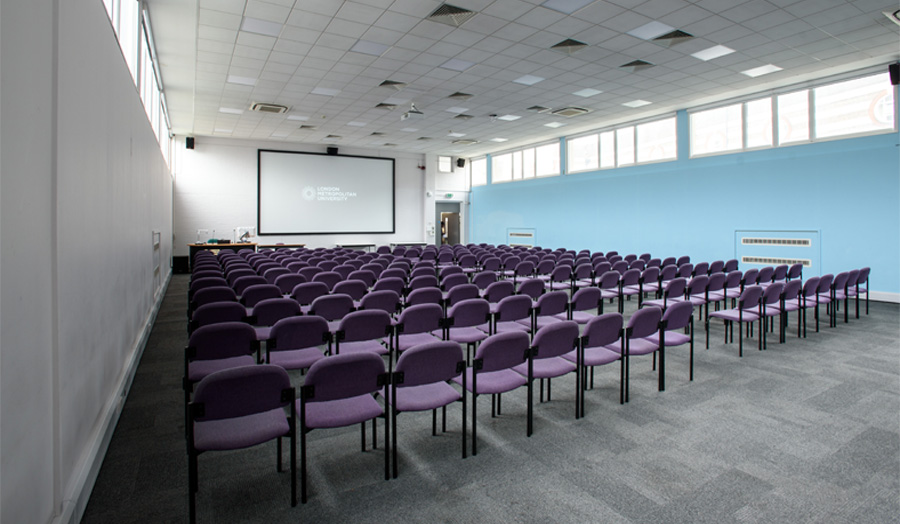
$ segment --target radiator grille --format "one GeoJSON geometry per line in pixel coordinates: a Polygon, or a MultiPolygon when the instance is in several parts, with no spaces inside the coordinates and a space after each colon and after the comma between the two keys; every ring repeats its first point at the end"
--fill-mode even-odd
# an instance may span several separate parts
{"type": "Polygon", "coordinates": [[[764,265],[791,265],[799,263],[806,267],[810,267],[813,262],[809,259],[799,259],[783,258],[767,257],[744,256],[740,259],[744,263],[764,265]]]}
{"type": "Polygon", "coordinates": [[[509,233],[510,238],[511,237],[532,238],[534,237],[533,233],[523,232],[513,232],[509,233]]]}
{"type": "Polygon", "coordinates": [[[810,239],[774,238],[746,237],[743,237],[740,242],[745,245],[785,246],[797,246],[808,247],[812,244],[810,239]]]}

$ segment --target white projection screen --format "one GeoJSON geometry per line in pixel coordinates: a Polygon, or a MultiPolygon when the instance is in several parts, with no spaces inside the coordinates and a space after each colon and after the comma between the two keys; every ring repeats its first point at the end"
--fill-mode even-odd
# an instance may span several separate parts
{"type": "Polygon", "coordinates": [[[369,233],[394,233],[394,159],[384,158],[266,150],[258,150],[258,235],[369,233]]]}

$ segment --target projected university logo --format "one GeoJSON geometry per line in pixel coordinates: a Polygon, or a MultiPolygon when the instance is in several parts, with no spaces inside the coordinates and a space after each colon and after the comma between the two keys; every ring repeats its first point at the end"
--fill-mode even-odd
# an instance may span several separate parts
{"type": "Polygon", "coordinates": [[[312,201],[346,201],[357,196],[357,192],[347,191],[342,191],[340,187],[330,186],[320,186],[316,187],[310,186],[305,186],[302,191],[302,195],[305,200],[312,201]]]}
{"type": "Polygon", "coordinates": [[[315,188],[311,186],[307,186],[303,188],[302,195],[305,200],[311,201],[316,200],[317,193],[315,188]]]}

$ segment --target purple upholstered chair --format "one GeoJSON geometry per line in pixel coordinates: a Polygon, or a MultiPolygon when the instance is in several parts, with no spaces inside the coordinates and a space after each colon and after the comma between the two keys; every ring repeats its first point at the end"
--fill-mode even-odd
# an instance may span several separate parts
{"type": "MultiPolygon", "coordinates": [[[[479,298],[464,300],[448,308],[443,324],[442,340],[449,340],[466,345],[469,349],[475,344],[485,339],[489,330],[488,324],[491,320],[489,304],[486,300],[479,298]]],[[[434,336],[439,336],[439,332],[434,332],[434,336]]]]}
{"type": "Polygon", "coordinates": [[[296,285],[292,290],[291,297],[301,305],[301,309],[305,315],[308,311],[313,301],[317,298],[328,294],[329,292],[327,285],[321,282],[306,282],[296,285]]]}
{"type": "Polygon", "coordinates": [[[472,395],[472,454],[477,456],[477,395],[488,394],[492,395],[492,416],[500,412],[500,395],[526,385],[531,388],[527,378],[515,372],[512,368],[526,361],[530,352],[529,335],[523,332],[509,332],[492,335],[485,340],[477,348],[472,366],[468,367],[463,374],[453,379],[457,383],[464,386],[472,395]]]}
{"type": "Polygon", "coordinates": [[[296,301],[291,298],[284,298],[279,296],[279,298],[271,298],[260,301],[252,308],[248,317],[248,322],[253,325],[256,331],[258,340],[267,340],[270,336],[271,327],[280,319],[298,316],[302,314],[300,306],[296,301]]]}
{"type": "Polygon", "coordinates": [[[349,313],[354,310],[354,303],[351,296],[343,294],[330,294],[321,296],[313,300],[309,310],[309,314],[323,317],[329,324],[329,328],[332,333],[336,331],[340,320],[349,313]]]}
{"type": "Polygon", "coordinates": [[[325,356],[319,346],[331,344],[331,334],[328,329],[328,325],[324,318],[308,315],[288,317],[279,320],[273,325],[266,343],[266,363],[274,364],[288,370],[298,369],[303,370],[308,368],[314,363],[325,356]]]}
{"type": "Polygon", "coordinates": [[[560,320],[572,320],[579,324],[585,324],[596,316],[595,310],[598,312],[602,302],[602,295],[600,289],[595,287],[586,287],[576,291],[570,299],[567,312],[556,315],[556,318],[560,320]]]}
{"type": "MultiPolygon", "coordinates": [[[[819,322],[820,316],[819,305],[826,305],[826,314],[829,313],[829,305],[831,302],[831,287],[834,280],[834,274],[825,274],[819,278],[819,284],[816,295],[806,298],[807,302],[807,308],[811,303],[815,310],[816,328],[816,332],[819,332],[819,322]]],[[[829,317],[829,326],[831,326],[831,317],[829,317]]]]}
{"type": "Polygon", "coordinates": [[[652,258],[647,261],[646,267],[662,267],[662,262],[660,258],[652,258]]]}
{"type": "Polygon", "coordinates": [[[529,332],[532,315],[533,304],[531,298],[525,295],[513,295],[502,298],[496,305],[496,308],[492,308],[493,319],[492,328],[488,330],[490,334],[514,331],[529,332]],[[527,325],[521,322],[527,320],[527,325]]]}
{"type": "Polygon", "coordinates": [[[385,311],[390,315],[394,315],[400,310],[401,302],[399,293],[392,290],[381,290],[377,291],[370,291],[360,300],[358,309],[363,310],[369,310],[373,309],[385,311]]]}
{"type": "Polygon", "coordinates": [[[585,288],[594,285],[594,271],[592,265],[588,262],[584,262],[576,264],[576,265],[572,275],[573,283],[573,289],[585,288]]]}
{"type": "MultiPolygon", "coordinates": [[[[762,348],[767,350],[767,333],[769,329],[769,317],[781,317],[781,299],[784,287],[784,284],[780,282],[770,282],[769,285],[764,287],[764,291],[760,301],[761,322],[760,331],[762,342],[762,348]]],[[[780,335],[779,337],[780,342],[784,341],[780,335]]],[[[779,335],[781,331],[779,328],[779,335]]]]}
{"type": "Polygon", "coordinates": [[[658,343],[660,348],[659,357],[660,391],[664,391],[664,368],[665,348],[689,344],[689,380],[693,381],[694,337],[693,304],[689,301],[684,301],[671,304],[664,311],[660,321],[660,328],[657,333],[648,337],[649,341],[658,343]]]}
{"type": "Polygon", "coordinates": [[[518,320],[520,324],[529,326],[532,335],[542,328],[549,325],[562,322],[557,316],[561,314],[566,315],[568,308],[568,294],[564,291],[553,291],[540,296],[533,306],[533,314],[531,320],[518,320]]]}
{"type": "Polygon", "coordinates": [[[293,274],[290,270],[285,267],[275,267],[267,270],[263,275],[263,276],[269,284],[274,284],[277,277],[284,275],[293,274]]]}
{"type": "Polygon", "coordinates": [[[424,287],[411,290],[406,298],[406,305],[409,306],[420,304],[432,304],[443,305],[443,294],[439,287],[424,287]]]}
{"type": "Polygon", "coordinates": [[[402,295],[405,287],[405,280],[397,277],[382,277],[375,281],[372,287],[372,291],[377,291],[388,290],[396,292],[398,295],[402,295]]]}
{"type": "Polygon", "coordinates": [[[235,279],[231,286],[239,297],[243,294],[244,290],[251,286],[263,284],[268,284],[265,278],[254,274],[254,275],[241,276],[235,279]]]}
{"type": "Polygon", "coordinates": [[[667,257],[662,260],[661,266],[664,267],[671,265],[675,265],[677,267],[676,261],[677,263],[677,261],[676,257],[667,257]]]}
{"type": "Polygon", "coordinates": [[[551,272],[548,279],[545,283],[546,288],[551,291],[572,291],[574,287],[572,273],[572,267],[564,264],[555,267],[551,272]]]}
{"type": "Polygon", "coordinates": [[[203,305],[216,302],[237,302],[237,297],[234,291],[229,286],[213,286],[197,290],[194,294],[192,299],[189,304],[189,308],[187,312],[188,320],[190,320],[194,310],[203,305]]]}
{"type": "MultiPolygon", "coordinates": [[[[625,402],[629,402],[630,370],[630,358],[635,356],[654,354],[663,348],[658,341],[653,341],[650,337],[659,331],[662,313],[660,308],[651,307],[637,310],[630,318],[624,330],[625,380],[625,402]]],[[[660,369],[658,390],[662,391],[664,386],[660,369]]]]}
{"type": "Polygon", "coordinates": [[[454,286],[444,293],[445,298],[444,302],[446,307],[450,307],[458,303],[463,300],[471,299],[480,297],[479,289],[476,285],[468,283],[463,283],[454,286]]]}
{"type": "Polygon", "coordinates": [[[612,363],[616,361],[620,361],[620,404],[624,404],[625,361],[621,358],[624,351],[624,340],[621,336],[624,322],[622,314],[617,313],[606,313],[593,318],[588,322],[579,340],[578,351],[574,356],[570,353],[562,356],[580,366],[580,402],[578,418],[584,417],[584,392],[587,387],[587,381],[586,368],[591,367],[590,382],[593,389],[594,367],[612,363]]]}
{"type": "Polygon", "coordinates": [[[354,306],[358,307],[360,300],[365,296],[368,291],[368,287],[363,281],[357,280],[346,280],[336,283],[332,289],[332,294],[345,294],[350,296],[354,301],[354,306]]]}
{"type": "Polygon", "coordinates": [[[785,342],[785,332],[788,322],[788,316],[790,312],[797,311],[797,334],[798,338],[802,336],[802,313],[803,307],[800,295],[802,291],[803,283],[800,279],[787,281],[784,285],[784,290],[782,291],[781,302],[779,309],[781,313],[781,341],[785,342]]]}
{"type": "Polygon", "coordinates": [[[708,273],[711,275],[717,273],[724,273],[724,269],[725,263],[721,260],[718,260],[711,262],[708,269],[708,273]]]}
{"type": "MultiPolygon", "coordinates": [[[[530,385],[535,378],[540,379],[540,401],[543,402],[544,380],[547,379],[547,400],[551,401],[551,382],[553,378],[562,376],[579,369],[572,361],[562,357],[568,354],[574,354],[579,336],[579,329],[578,324],[572,321],[560,321],[543,326],[535,333],[527,362],[514,366],[513,370],[527,378],[530,385]]],[[[533,429],[533,385],[528,390],[528,409],[527,436],[531,436],[533,429]]],[[[581,380],[580,374],[576,373],[576,417],[578,419],[580,394],[578,386],[581,380]]]]}
{"type": "Polygon", "coordinates": [[[339,322],[337,328],[334,332],[335,354],[348,353],[369,352],[381,355],[389,355],[391,350],[382,343],[386,336],[389,343],[393,331],[393,327],[390,315],[386,312],[381,310],[363,310],[347,313],[339,322]]]}
{"type": "Polygon", "coordinates": [[[196,496],[199,487],[198,474],[198,456],[203,452],[241,449],[277,439],[277,469],[281,472],[281,437],[290,438],[291,505],[296,507],[296,442],[295,391],[285,370],[277,366],[260,365],[239,367],[210,374],[199,382],[193,402],[190,404],[187,442],[189,462],[189,522],[193,524],[196,520],[196,496]]]}
{"type": "Polygon", "coordinates": [[[724,267],[724,272],[728,273],[734,271],[738,270],[738,260],[734,259],[729,259],[731,260],[726,261],[724,267]]]}
{"type": "Polygon", "coordinates": [[[482,293],[486,290],[489,285],[498,281],[496,273],[492,271],[482,271],[472,275],[472,283],[476,285],[482,293]]]}
{"type": "Polygon", "coordinates": [[[788,280],[798,279],[802,280],[802,275],[803,263],[795,263],[790,266],[788,270],[787,279],[788,280]]]}
{"type": "Polygon", "coordinates": [[[398,439],[397,416],[400,412],[432,411],[432,434],[436,435],[437,408],[442,408],[443,420],[442,429],[446,432],[446,405],[462,400],[461,421],[462,457],[466,458],[467,453],[466,432],[466,423],[467,391],[464,383],[461,394],[448,383],[454,378],[460,376],[465,380],[464,373],[466,366],[460,346],[453,342],[435,341],[413,347],[402,354],[398,360],[391,380],[390,395],[386,395],[386,404],[390,406],[390,417],[393,434],[392,446],[393,470],[393,477],[398,478],[398,460],[397,443],[398,439]]]}
{"type": "Polygon", "coordinates": [[[726,274],[722,272],[717,272],[710,275],[707,284],[706,293],[704,321],[708,319],[710,304],[715,304],[716,309],[718,309],[718,302],[724,300],[724,291],[727,278],[726,274]]]}
{"type": "Polygon", "coordinates": [[[242,322],[246,320],[247,312],[245,307],[237,302],[213,302],[198,307],[193,313],[190,321],[188,324],[188,330],[189,334],[193,333],[197,328],[222,322],[242,322]]]}
{"type": "Polygon", "coordinates": [[[387,270],[378,263],[370,262],[364,264],[359,267],[359,270],[365,271],[369,271],[373,273],[377,279],[387,276],[398,276],[405,281],[407,275],[401,269],[399,275],[383,275],[383,272],[387,270]]]}
{"type": "Polygon", "coordinates": [[[188,295],[188,299],[190,302],[193,298],[193,294],[198,290],[210,287],[215,287],[228,286],[229,284],[225,278],[219,277],[204,277],[192,281],[189,286],[188,295]]]}
{"type": "MultiPolygon", "coordinates": [[[[375,353],[360,352],[331,356],[320,360],[312,365],[300,390],[300,397],[296,407],[300,418],[301,482],[301,502],[305,503],[307,499],[307,443],[306,434],[313,429],[346,427],[357,423],[361,424],[362,450],[365,451],[365,423],[372,419],[373,429],[373,448],[377,441],[375,418],[384,415],[384,410],[374,397],[389,381],[382,358],[375,353]]],[[[385,480],[389,479],[389,425],[385,423],[385,436],[384,473],[385,480]]]]}
{"type": "Polygon", "coordinates": [[[519,294],[530,296],[533,301],[537,301],[542,294],[544,293],[545,289],[543,281],[536,278],[524,280],[518,287],[517,292],[519,294]]]}
{"type": "MultiPolygon", "coordinates": [[[[736,308],[710,312],[709,317],[722,319],[725,324],[725,342],[727,343],[729,339],[729,326],[731,329],[731,340],[733,343],[733,325],[736,321],[739,326],[739,356],[742,356],[743,328],[743,324],[747,322],[751,323],[752,328],[752,322],[759,320],[761,311],[760,300],[762,296],[763,290],[760,286],[751,285],[744,289],[739,298],[736,308]]],[[[709,323],[707,320],[706,325],[706,347],[708,350],[709,334],[709,323]]],[[[760,336],[759,341],[759,348],[762,349],[762,340],[760,336]]],[[[751,333],[748,327],[748,334],[751,333]]]]}
{"type": "MultiPolygon", "coordinates": [[[[408,271],[408,278],[411,279],[421,276],[436,276],[436,272],[434,267],[428,266],[423,266],[414,268],[408,271]]],[[[400,267],[395,267],[390,270],[400,271],[404,271],[404,268],[400,267]]]]}
{"type": "Polygon", "coordinates": [[[324,271],[313,276],[311,280],[313,282],[320,282],[324,283],[328,286],[329,290],[333,290],[334,286],[339,282],[344,280],[342,276],[338,273],[333,271],[324,271]]]}
{"type": "Polygon", "coordinates": [[[765,266],[759,270],[757,277],[757,284],[764,288],[765,288],[772,284],[775,273],[775,268],[771,266],[765,266]]]}
{"type": "Polygon", "coordinates": [[[423,288],[439,288],[439,282],[436,276],[432,274],[433,275],[422,275],[414,277],[409,281],[408,292],[409,292],[423,288]]]}
{"type": "Polygon", "coordinates": [[[628,269],[623,273],[619,283],[619,292],[618,296],[619,302],[619,313],[624,313],[624,301],[627,297],[630,301],[630,296],[641,294],[640,283],[641,271],[637,269],[628,269]]]}
{"type": "Polygon", "coordinates": [[[280,275],[275,279],[274,284],[281,290],[282,295],[289,296],[296,285],[307,282],[306,278],[299,274],[295,273],[288,273],[290,274],[280,275]]]}
{"type": "Polygon", "coordinates": [[[495,313],[497,309],[499,301],[509,296],[515,295],[515,286],[510,280],[502,280],[490,284],[482,291],[482,298],[486,299],[490,304],[492,313],[495,313]]]}
{"type": "Polygon", "coordinates": [[[363,269],[358,269],[349,273],[345,280],[353,280],[362,281],[368,289],[373,286],[377,279],[375,272],[369,270],[363,269]]]}
{"type": "Polygon", "coordinates": [[[407,307],[400,314],[395,324],[395,338],[394,347],[398,352],[402,352],[414,346],[433,342],[439,340],[432,332],[441,331],[444,312],[439,304],[419,304],[407,307]]]}
{"type": "Polygon", "coordinates": [[[247,314],[250,315],[253,307],[263,300],[277,298],[283,298],[283,295],[279,287],[273,284],[258,284],[246,287],[241,295],[240,301],[247,309],[247,314]]]}
{"type": "Polygon", "coordinates": [[[835,276],[830,287],[831,313],[831,327],[836,327],[837,323],[837,311],[841,301],[845,301],[845,322],[847,322],[847,314],[849,303],[849,298],[847,294],[847,290],[850,272],[842,272],[835,276]]]}
{"type": "Polygon", "coordinates": [[[313,266],[309,266],[303,268],[298,271],[298,275],[299,274],[303,275],[308,281],[312,281],[313,277],[318,274],[324,272],[321,268],[313,266]]]}
{"type": "Polygon", "coordinates": [[[342,275],[341,276],[345,281],[352,272],[356,271],[355,267],[348,264],[341,264],[337,266],[330,270],[342,275]]]}
{"type": "MultiPolygon", "coordinates": [[[[859,280],[862,273],[861,270],[854,269],[849,272],[850,276],[847,283],[846,294],[848,298],[855,298],[856,306],[856,318],[859,318],[859,295],[857,291],[857,288],[859,284],[859,280]]],[[[849,306],[848,302],[847,306],[849,306]]]]}

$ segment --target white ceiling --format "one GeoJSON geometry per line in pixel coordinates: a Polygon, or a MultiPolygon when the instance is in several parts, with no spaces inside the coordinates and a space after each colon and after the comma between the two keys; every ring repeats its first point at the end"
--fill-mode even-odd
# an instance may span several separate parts
{"type": "Polygon", "coordinates": [[[607,126],[898,60],[900,56],[900,28],[881,13],[898,9],[895,0],[450,0],[449,4],[478,13],[457,28],[426,19],[442,2],[426,0],[147,0],[173,129],[177,135],[214,136],[351,146],[411,152],[433,152],[472,157],[483,153],[607,126]],[[653,21],[693,34],[693,39],[671,46],[627,34],[653,21]],[[534,104],[555,109],[573,105],[593,110],[587,115],[568,118],[527,111],[534,104]],[[262,114],[248,110],[253,102],[277,103],[291,108],[283,115],[262,114]],[[725,45],[736,52],[708,61],[690,55],[716,45],[725,45]],[[589,45],[570,55],[549,48],[569,37],[589,45]],[[753,79],[740,72],[770,64],[783,70],[753,79]],[[652,62],[654,66],[634,73],[619,67],[636,59],[652,62]],[[425,115],[424,119],[400,121],[412,101],[425,115]],[[453,145],[450,131],[478,141],[476,145],[453,145]],[[566,4],[585,5],[570,14],[547,8],[566,4]],[[527,74],[544,78],[531,86],[514,82],[527,74]],[[408,83],[404,90],[379,86],[385,79],[408,83]],[[373,47],[378,56],[352,50],[360,41],[373,47]],[[447,98],[456,91],[475,95],[467,101],[447,98]],[[622,105],[637,100],[651,102],[639,109],[622,105]],[[588,97],[573,94],[586,88],[602,92],[588,97]],[[489,115],[522,117],[511,121],[492,119],[489,115]],[[384,102],[398,105],[392,110],[374,108],[384,102]],[[556,129],[544,125],[553,122],[566,124],[556,129]],[[315,94],[321,90],[337,90],[337,94],[315,94]],[[461,110],[472,119],[454,118],[461,110]]]}

